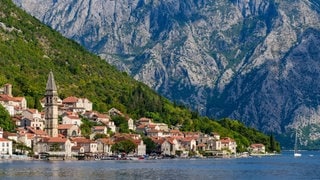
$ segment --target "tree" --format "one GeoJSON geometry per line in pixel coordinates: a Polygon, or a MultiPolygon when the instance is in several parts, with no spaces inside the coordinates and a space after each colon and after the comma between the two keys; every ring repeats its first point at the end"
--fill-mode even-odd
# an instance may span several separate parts
{"type": "Polygon", "coordinates": [[[151,138],[147,137],[143,137],[143,141],[146,146],[146,153],[149,154],[150,154],[156,151],[156,147],[157,147],[155,143],[153,142],[151,138]]]}
{"type": "Polygon", "coordinates": [[[11,118],[7,110],[0,104],[0,127],[2,127],[4,131],[8,131],[13,132],[15,128],[15,125],[11,119],[11,118]]]}
{"type": "Polygon", "coordinates": [[[127,154],[135,150],[137,146],[136,145],[135,143],[130,140],[125,140],[118,142],[114,144],[111,148],[111,151],[120,154],[118,153],[123,153],[127,154]]]}
{"type": "Polygon", "coordinates": [[[128,122],[125,117],[121,116],[112,116],[112,122],[113,120],[115,124],[118,128],[119,126],[119,132],[122,133],[128,133],[130,132],[128,126],[128,122]]]}

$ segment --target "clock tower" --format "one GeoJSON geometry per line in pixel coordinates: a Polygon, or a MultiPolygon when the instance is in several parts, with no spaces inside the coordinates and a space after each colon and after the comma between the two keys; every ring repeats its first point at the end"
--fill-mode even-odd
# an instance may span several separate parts
{"type": "Polygon", "coordinates": [[[45,132],[51,137],[58,137],[58,105],[57,100],[58,102],[58,97],[57,88],[55,83],[54,78],[52,71],[50,71],[48,78],[47,85],[46,83],[45,102],[45,132]]]}

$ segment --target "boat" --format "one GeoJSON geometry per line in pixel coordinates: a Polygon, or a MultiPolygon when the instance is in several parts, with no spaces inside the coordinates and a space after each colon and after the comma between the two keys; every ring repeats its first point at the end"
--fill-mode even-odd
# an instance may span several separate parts
{"type": "Polygon", "coordinates": [[[296,130],[295,138],[294,151],[294,157],[301,157],[302,155],[302,154],[298,152],[298,147],[297,140],[298,142],[297,136],[297,132],[296,130]]]}

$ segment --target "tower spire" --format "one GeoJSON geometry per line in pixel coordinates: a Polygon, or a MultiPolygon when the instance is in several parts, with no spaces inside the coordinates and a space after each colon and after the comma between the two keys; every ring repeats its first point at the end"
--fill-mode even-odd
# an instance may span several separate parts
{"type": "Polygon", "coordinates": [[[48,77],[48,80],[46,85],[46,89],[47,93],[48,91],[52,91],[57,93],[57,89],[54,78],[53,73],[51,70],[48,77]]]}

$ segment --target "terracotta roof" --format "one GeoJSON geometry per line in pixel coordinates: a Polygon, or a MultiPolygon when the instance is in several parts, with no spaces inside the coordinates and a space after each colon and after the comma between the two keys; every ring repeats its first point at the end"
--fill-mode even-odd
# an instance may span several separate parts
{"type": "Polygon", "coordinates": [[[255,148],[259,148],[266,147],[262,144],[251,144],[250,147],[255,148]]]}
{"type": "Polygon", "coordinates": [[[93,126],[93,129],[97,131],[98,130],[105,130],[106,126],[93,126]]]}
{"type": "Polygon", "coordinates": [[[23,101],[24,97],[13,97],[13,101],[18,102],[19,102],[23,101]]]}
{"type": "Polygon", "coordinates": [[[71,97],[68,97],[64,99],[63,99],[62,103],[76,103],[78,100],[78,98],[73,96],[69,96],[71,97]]]}
{"type": "Polygon", "coordinates": [[[12,101],[12,97],[8,95],[4,94],[0,94],[0,101],[6,101],[4,102],[12,101]]]}
{"type": "Polygon", "coordinates": [[[146,132],[151,133],[157,133],[162,132],[164,131],[153,129],[151,129],[146,132]]]}
{"type": "Polygon", "coordinates": [[[139,145],[141,143],[141,139],[137,139],[132,141],[137,145],[139,145]]]}
{"type": "Polygon", "coordinates": [[[181,133],[180,130],[172,129],[174,130],[170,130],[170,133],[181,133]]]}
{"type": "Polygon", "coordinates": [[[30,133],[26,133],[27,139],[33,139],[35,136],[35,134],[30,133]]]}
{"type": "Polygon", "coordinates": [[[47,135],[47,133],[46,132],[42,130],[38,130],[31,127],[27,127],[28,130],[37,135],[47,135]]]}
{"type": "Polygon", "coordinates": [[[74,142],[81,143],[89,143],[94,142],[92,140],[84,138],[85,137],[78,137],[70,139],[74,142]]]}
{"type": "Polygon", "coordinates": [[[17,133],[12,133],[5,131],[4,130],[3,135],[5,138],[6,138],[10,136],[17,136],[17,133]]]}
{"type": "Polygon", "coordinates": [[[97,117],[100,118],[108,118],[108,115],[104,114],[99,114],[101,113],[97,114],[97,117]]]}
{"type": "Polygon", "coordinates": [[[228,138],[223,138],[221,139],[221,143],[226,144],[224,143],[236,142],[232,139],[227,137],[228,138]]]}
{"type": "Polygon", "coordinates": [[[152,138],[151,136],[152,141],[157,144],[162,144],[165,140],[165,138],[152,138]]]}
{"type": "Polygon", "coordinates": [[[190,142],[195,139],[191,137],[188,137],[180,139],[181,141],[186,142],[190,142]]]}
{"type": "Polygon", "coordinates": [[[56,137],[46,137],[48,138],[43,138],[43,142],[50,143],[64,143],[68,140],[66,138],[56,137]]]}
{"type": "Polygon", "coordinates": [[[115,143],[109,138],[100,138],[102,139],[98,139],[98,141],[102,142],[102,143],[111,145],[115,143]]]}
{"type": "Polygon", "coordinates": [[[59,126],[58,124],[58,129],[69,129],[74,125],[72,124],[60,124],[59,126]]]}
{"type": "Polygon", "coordinates": [[[4,94],[0,94],[0,101],[8,102],[9,101],[20,102],[25,98],[23,97],[12,97],[8,95],[4,94]]]}
{"type": "Polygon", "coordinates": [[[11,140],[9,140],[4,138],[0,138],[0,142],[7,142],[11,140]]]}

